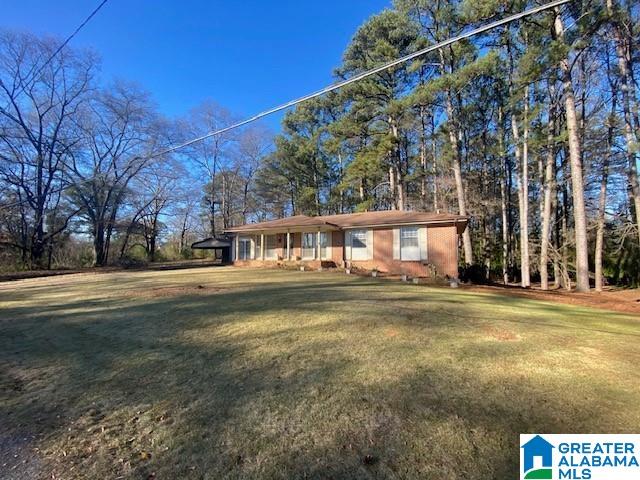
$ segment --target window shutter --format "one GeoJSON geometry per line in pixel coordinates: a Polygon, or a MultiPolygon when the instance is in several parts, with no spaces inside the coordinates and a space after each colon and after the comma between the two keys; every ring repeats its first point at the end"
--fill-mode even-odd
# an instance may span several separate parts
{"type": "Polygon", "coordinates": [[[418,229],[418,238],[420,254],[420,260],[428,260],[427,237],[427,227],[422,227],[418,229]]]}
{"type": "Polygon", "coordinates": [[[400,260],[400,229],[398,228],[394,228],[393,231],[393,259],[396,260],[400,260]]]}
{"type": "Polygon", "coordinates": [[[345,247],[344,245],[345,250],[345,254],[346,260],[351,260],[351,250],[352,238],[351,231],[347,230],[345,233],[345,247]]]}
{"type": "Polygon", "coordinates": [[[367,229],[367,259],[372,260],[373,258],[373,240],[374,236],[373,233],[373,229],[369,229],[368,231],[367,229]]]}

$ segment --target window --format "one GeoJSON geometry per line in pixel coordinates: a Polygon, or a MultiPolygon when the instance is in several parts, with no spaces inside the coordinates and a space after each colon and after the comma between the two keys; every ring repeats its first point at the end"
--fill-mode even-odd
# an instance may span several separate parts
{"type": "Polygon", "coordinates": [[[248,238],[240,238],[238,244],[238,260],[251,260],[251,240],[248,238]]]}
{"type": "Polygon", "coordinates": [[[315,259],[316,247],[316,233],[302,233],[302,259],[315,259]]]}
{"type": "Polygon", "coordinates": [[[367,237],[367,230],[353,230],[351,233],[351,260],[368,260],[367,237]]]}
{"type": "Polygon", "coordinates": [[[420,261],[419,232],[418,227],[403,227],[400,232],[400,256],[401,260],[412,261],[420,261]]]}
{"type": "Polygon", "coordinates": [[[277,254],[276,250],[277,240],[275,235],[269,235],[265,237],[266,250],[265,251],[265,258],[272,259],[277,259],[277,254]]]}
{"type": "Polygon", "coordinates": [[[320,259],[326,259],[327,257],[327,249],[329,242],[329,233],[327,232],[320,232],[320,259]]]}

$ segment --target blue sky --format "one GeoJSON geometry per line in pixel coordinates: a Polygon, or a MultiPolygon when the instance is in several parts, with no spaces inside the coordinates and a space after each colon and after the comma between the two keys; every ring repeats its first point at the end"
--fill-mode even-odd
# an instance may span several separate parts
{"type": "MultiPolygon", "coordinates": [[[[170,116],[182,115],[203,100],[210,98],[243,117],[320,88],[332,81],[331,72],[339,64],[342,53],[358,26],[369,17],[390,5],[390,0],[261,1],[257,0],[228,1],[216,0],[111,0],[72,41],[73,47],[91,47],[101,55],[103,76],[106,80],[116,77],[137,82],[150,91],[163,113],[170,116]]],[[[95,0],[22,0],[3,3],[0,27],[67,37],[99,2],[95,0]]],[[[270,127],[277,129],[280,115],[276,115],[266,122],[270,127]]]]}

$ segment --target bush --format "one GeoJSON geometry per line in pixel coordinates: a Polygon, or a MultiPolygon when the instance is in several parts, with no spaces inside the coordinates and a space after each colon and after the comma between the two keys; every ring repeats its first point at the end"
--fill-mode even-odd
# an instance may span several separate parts
{"type": "Polygon", "coordinates": [[[466,265],[460,268],[460,281],[477,284],[484,284],[488,283],[487,278],[487,271],[485,266],[477,264],[470,265],[466,265]]]}

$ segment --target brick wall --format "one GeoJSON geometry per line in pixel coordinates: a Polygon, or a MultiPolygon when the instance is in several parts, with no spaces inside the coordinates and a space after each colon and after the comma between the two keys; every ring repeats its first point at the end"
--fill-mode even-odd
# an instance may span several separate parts
{"type": "MultiPolygon", "coordinates": [[[[433,267],[438,276],[458,277],[458,237],[455,226],[435,226],[426,228],[428,260],[424,261],[402,261],[393,259],[393,228],[374,229],[373,239],[373,259],[365,261],[353,261],[349,262],[355,267],[369,270],[376,268],[384,273],[397,274],[405,274],[415,277],[429,277],[433,267]]],[[[344,249],[344,231],[333,231],[331,237],[331,256],[336,265],[342,266],[344,249]]],[[[237,261],[233,263],[240,266],[274,266],[284,262],[253,260],[255,261],[237,261]]],[[[292,233],[293,241],[293,248],[291,254],[292,260],[301,256],[301,233],[292,233]]],[[[279,255],[284,258],[286,254],[286,233],[278,236],[277,244],[279,255]]],[[[312,268],[319,266],[319,261],[304,261],[303,263],[312,268]]]]}
{"type": "Polygon", "coordinates": [[[428,262],[436,267],[439,276],[443,276],[458,277],[458,236],[455,226],[438,226],[427,228],[427,235],[428,262]]]}
{"type": "Polygon", "coordinates": [[[351,264],[357,267],[369,270],[376,268],[382,272],[387,273],[424,277],[431,276],[430,264],[435,268],[437,276],[458,277],[457,253],[458,239],[455,226],[435,226],[426,228],[427,240],[427,251],[428,259],[424,261],[402,261],[393,259],[393,228],[374,230],[373,260],[363,261],[351,261],[351,264]]]}

